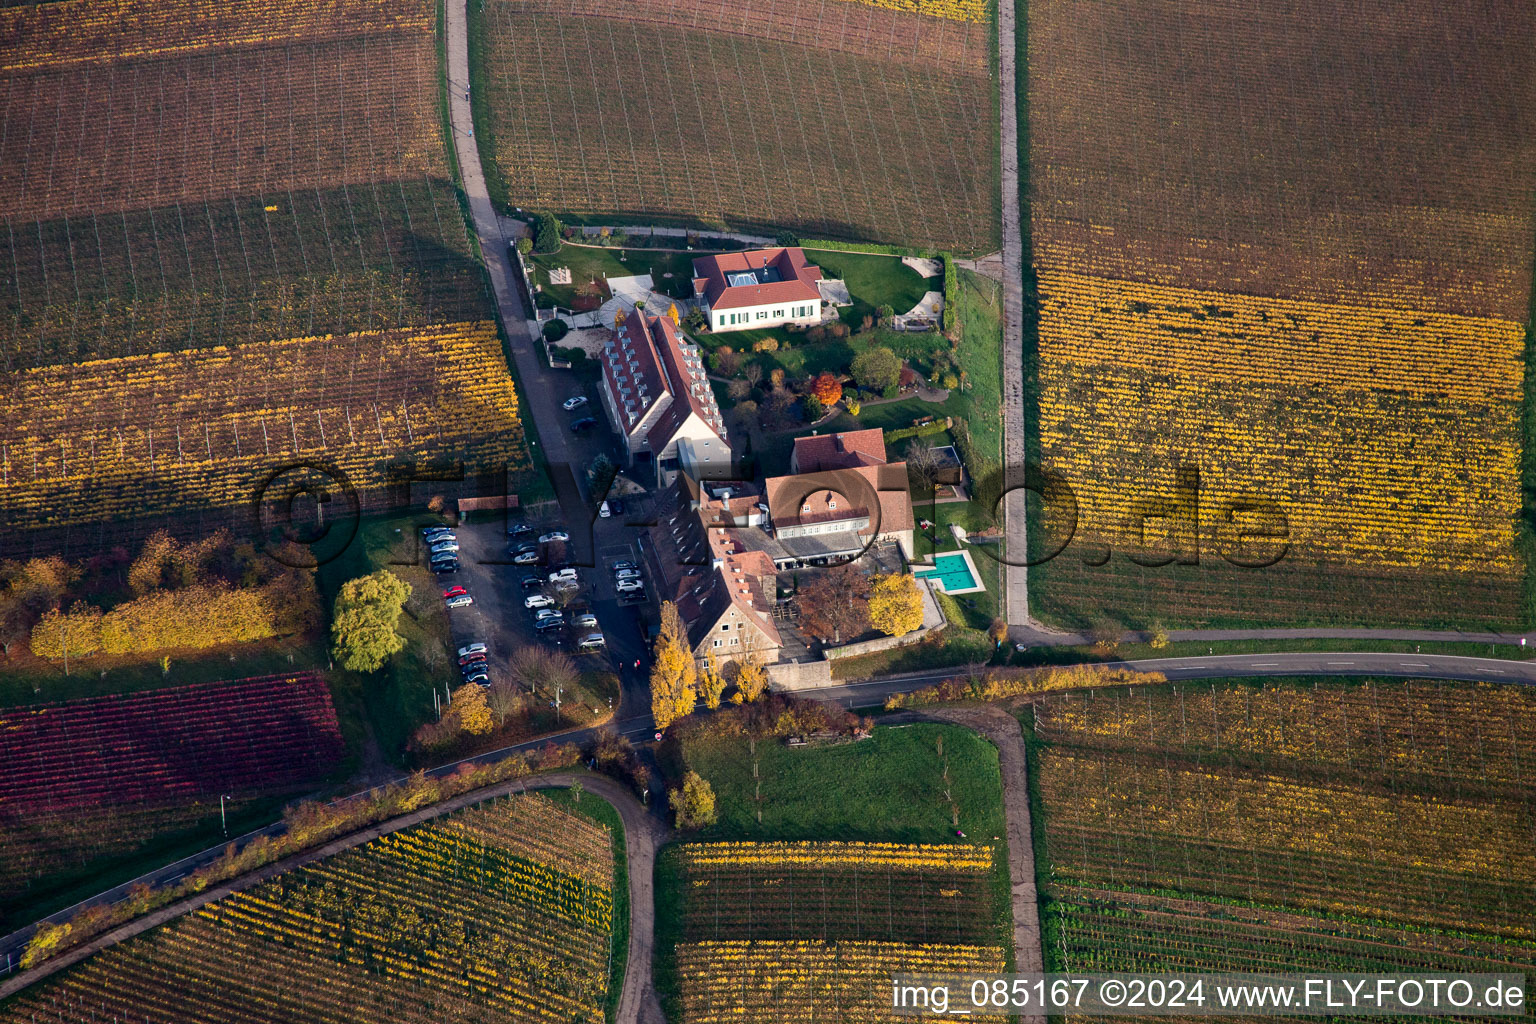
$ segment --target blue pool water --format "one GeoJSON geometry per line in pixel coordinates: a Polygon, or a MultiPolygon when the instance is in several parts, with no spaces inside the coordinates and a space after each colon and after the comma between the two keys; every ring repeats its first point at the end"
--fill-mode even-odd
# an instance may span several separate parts
{"type": "Polygon", "coordinates": [[[933,567],[917,567],[912,570],[914,575],[937,580],[942,590],[947,593],[972,589],[979,585],[964,555],[957,553],[935,555],[933,567]]]}

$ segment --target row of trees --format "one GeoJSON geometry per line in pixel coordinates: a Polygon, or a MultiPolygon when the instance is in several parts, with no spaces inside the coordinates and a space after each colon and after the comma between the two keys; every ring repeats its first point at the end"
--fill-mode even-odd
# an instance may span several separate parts
{"type": "Polygon", "coordinates": [[[710,710],[720,708],[726,689],[733,684],[737,687],[733,700],[737,703],[749,703],[758,699],[767,688],[766,670],[761,656],[750,650],[732,664],[729,679],[712,650],[707,651],[702,668],[696,662],[686,629],[675,603],[663,602],[659,632],[654,644],[650,682],[653,714],[657,727],[663,729],[692,713],[701,698],[710,710]]]}
{"type": "Polygon", "coordinates": [[[150,536],[133,559],[123,547],[76,564],[57,556],[0,564],[0,647],[8,658],[15,644],[24,640],[34,655],[54,660],[104,653],[122,655],[176,648],[199,648],[252,641],[310,630],[319,624],[320,610],[311,575],[259,554],[250,543],[238,542],[222,530],[198,541],[182,542],[162,530],[150,536]]]}

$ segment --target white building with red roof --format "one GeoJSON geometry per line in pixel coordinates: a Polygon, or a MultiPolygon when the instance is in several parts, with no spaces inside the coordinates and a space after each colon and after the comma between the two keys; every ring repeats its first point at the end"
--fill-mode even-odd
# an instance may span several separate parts
{"type": "Polygon", "coordinates": [[[696,305],[707,315],[711,330],[716,333],[782,326],[788,324],[807,326],[821,323],[820,269],[808,263],[801,247],[786,247],[707,255],[693,260],[696,305]]]}
{"type": "Polygon", "coordinates": [[[602,353],[603,383],[600,394],[611,421],[623,437],[630,466],[651,466],[659,483],[666,485],[676,475],[679,441],[685,439],[725,444],[726,431],[697,346],[689,342],[668,317],[648,315],[638,310],[624,319],[602,353]]]}

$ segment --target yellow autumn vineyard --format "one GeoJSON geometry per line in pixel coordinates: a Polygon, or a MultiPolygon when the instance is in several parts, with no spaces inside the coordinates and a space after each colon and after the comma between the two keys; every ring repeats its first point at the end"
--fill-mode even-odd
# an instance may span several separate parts
{"type": "Polygon", "coordinates": [[[1052,823],[1048,834],[1053,872],[1063,882],[1190,890],[1354,915],[1398,917],[1448,927],[1495,931],[1536,938],[1527,910],[1536,887],[1536,853],[1530,845],[1529,809],[1512,800],[1467,801],[1451,793],[1379,793],[1259,772],[1149,763],[1143,756],[1050,749],[1041,753],[1040,789],[1052,823]]]}
{"type": "Polygon", "coordinates": [[[1226,508],[1253,498],[1271,502],[1286,515],[1291,556],[1339,564],[1511,573],[1515,568],[1514,518],[1519,506],[1520,327],[1499,320],[1258,298],[1045,271],[1041,275],[1041,440],[1045,463],[1065,475],[1079,497],[1080,537],[1101,539],[1120,549],[1140,547],[1136,515],[1149,499],[1172,495],[1176,462],[1199,467],[1203,521],[1213,530],[1226,508]]]}
{"type": "Polygon", "coordinates": [[[0,496],[15,524],[82,522],[195,507],[228,509],[254,501],[265,477],[286,466],[312,462],[339,469],[362,492],[388,483],[387,459],[413,463],[440,455],[463,459],[467,470],[505,463],[513,470],[529,466],[517,401],[494,323],[481,321],[410,330],[364,332],[112,359],[21,371],[0,382],[0,403],[18,414],[0,436],[0,496]]]}
{"type": "Polygon", "coordinates": [[[943,845],[921,845],[871,842],[813,842],[733,842],[687,845],[684,849],[684,864],[689,868],[759,866],[769,867],[782,866],[837,868],[860,866],[892,868],[904,870],[932,869],[944,871],[989,871],[993,864],[992,848],[971,844],[943,845]]]}
{"type": "Polygon", "coordinates": [[[990,18],[990,8],[986,0],[850,0],[855,2],[884,9],[919,14],[956,21],[986,23],[990,18]]]}
{"type": "Polygon", "coordinates": [[[60,0],[54,3],[0,9],[0,72],[195,53],[209,50],[395,31],[426,33],[434,26],[431,6],[416,0],[403,3],[390,0],[180,0],[147,4],[138,0],[60,0]]]}
{"type": "MultiPolygon", "coordinates": [[[[690,1024],[788,1024],[801,1021],[876,1022],[903,1020],[881,1003],[881,995],[888,994],[891,976],[904,973],[1000,973],[1006,961],[998,947],[877,942],[765,941],[718,941],[681,945],[677,948],[677,971],[682,992],[683,1020],[690,1024]]],[[[978,1016],[969,1019],[1006,1019],[978,1016]]]]}
{"type": "Polygon", "coordinates": [[[409,1023],[453,1019],[500,1019],[557,1024],[603,1024],[608,995],[612,934],[612,838],[605,829],[540,796],[521,795],[380,839],[210,904],[190,915],[97,955],[62,974],[46,993],[34,988],[0,1009],[0,1022],[58,1020],[54,1010],[65,1000],[75,1015],[93,1012],[99,1020],[293,1023],[355,1019],[360,1006],[388,1008],[387,1019],[409,1023]],[[532,858],[561,845],[563,862],[581,859],[579,876],[532,858]]]}

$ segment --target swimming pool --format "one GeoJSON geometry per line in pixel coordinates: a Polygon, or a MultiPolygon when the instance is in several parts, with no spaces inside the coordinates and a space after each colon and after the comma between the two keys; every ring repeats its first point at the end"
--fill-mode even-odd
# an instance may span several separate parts
{"type": "Polygon", "coordinates": [[[935,580],[943,592],[951,595],[984,591],[985,587],[981,583],[968,552],[960,551],[935,555],[932,566],[914,566],[912,575],[935,580]]]}

